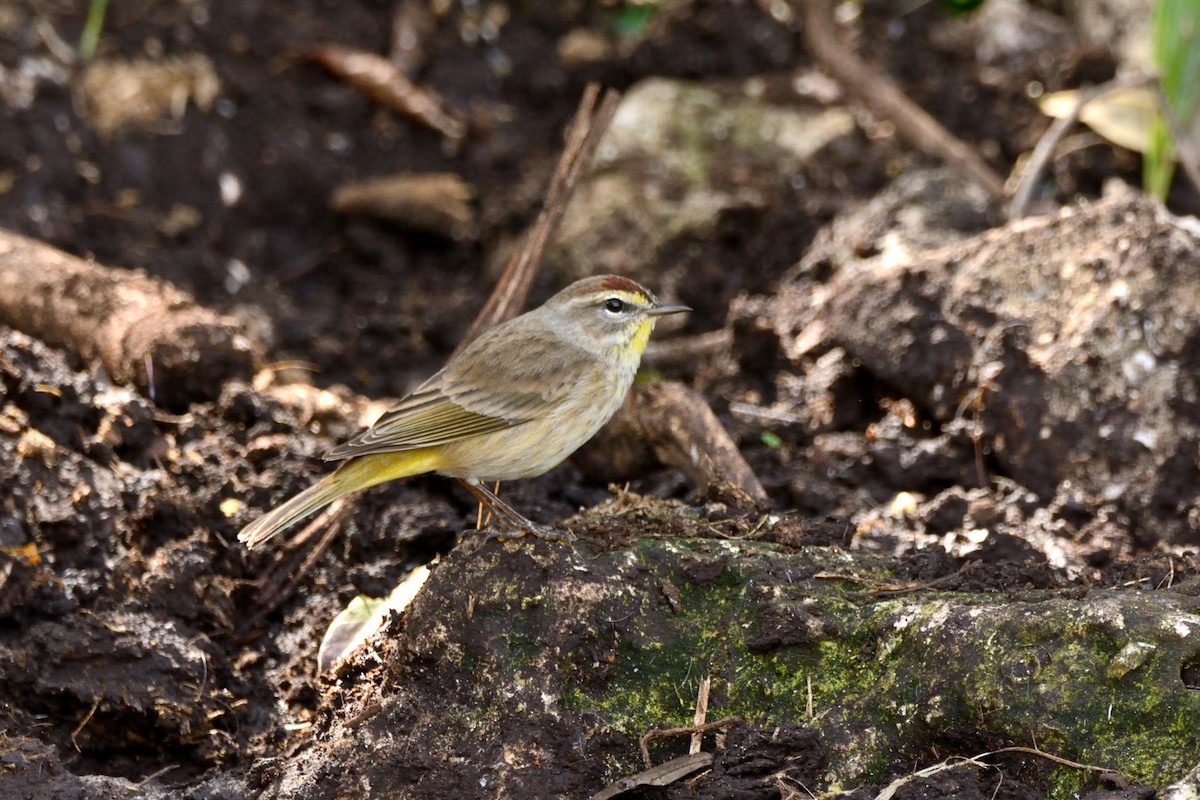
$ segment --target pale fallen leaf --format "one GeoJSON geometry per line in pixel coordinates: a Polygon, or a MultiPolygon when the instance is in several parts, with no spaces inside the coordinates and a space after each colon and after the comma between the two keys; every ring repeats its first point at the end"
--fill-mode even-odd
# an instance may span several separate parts
{"type": "MultiPolygon", "coordinates": [[[[1152,125],[1158,108],[1156,97],[1152,89],[1144,87],[1123,87],[1114,89],[1086,102],[1080,112],[1079,119],[1098,134],[1112,143],[1135,152],[1144,153],[1148,147],[1152,125]]],[[[1066,90],[1044,95],[1037,100],[1040,110],[1047,115],[1056,118],[1065,118],[1072,113],[1080,99],[1080,90],[1066,90]]],[[[1189,137],[1195,145],[1200,145],[1200,126],[1194,121],[1189,127],[1189,137]]]]}
{"type": "Polygon", "coordinates": [[[385,598],[375,598],[359,595],[352,599],[345,609],[334,618],[324,636],[318,652],[318,672],[328,671],[341,659],[349,655],[378,630],[391,612],[401,612],[409,605],[430,574],[429,569],[423,565],[416,568],[385,598]]]}
{"type": "Polygon", "coordinates": [[[477,234],[474,210],[471,205],[475,191],[462,177],[454,173],[399,173],[341,185],[333,194],[332,206],[337,213],[367,215],[401,224],[411,229],[428,232],[456,241],[472,239],[477,234]]]}

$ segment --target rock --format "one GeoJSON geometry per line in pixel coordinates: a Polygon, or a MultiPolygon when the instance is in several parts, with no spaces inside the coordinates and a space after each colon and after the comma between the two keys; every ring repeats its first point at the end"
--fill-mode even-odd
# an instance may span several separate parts
{"type": "Polygon", "coordinates": [[[942,167],[908,170],[886,188],[856,208],[842,214],[820,231],[794,272],[793,279],[801,274],[827,272],[848,261],[878,256],[891,263],[910,260],[915,254],[959,242],[984,232],[1001,222],[1001,211],[986,192],[954,170],[942,167]]]}
{"type": "Polygon", "coordinates": [[[207,113],[221,92],[221,81],[215,66],[206,55],[195,53],[179,57],[129,61],[117,60],[98,60],[85,64],[76,83],[75,96],[93,128],[107,140],[127,125],[152,130],[169,131],[177,127],[189,102],[207,113]]]}
{"type": "Polygon", "coordinates": [[[1081,37],[1090,44],[1108,49],[1117,54],[1121,63],[1133,71],[1150,69],[1151,60],[1150,51],[1150,33],[1153,4],[1151,0],[1068,0],[1064,4],[1064,14],[1077,29],[1081,37]]]}
{"type": "Polygon", "coordinates": [[[1193,543],[1200,542],[1200,277],[1192,267],[1200,258],[1200,242],[1194,226],[1173,218],[1151,199],[1130,192],[1090,206],[1067,209],[1056,216],[1022,221],[946,248],[895,260],[883,257],[841,260],[827,282],[802,273],[775,299],[772,325],[793,363],[805,363],[840,347],[875,379],[903,395],[937,423],[980,426],[982,453],[997,471],[1049,500],[1065,480],[1130,514],[1135,526],[1156,528],[1160,537],[1193,543]]]}
{"type": "Polygon", "coordinates": [[[209,720],[221,713],[214,698],[198,696],[195,689],[204,683],[211,647],[193,632],[147,613],[116,611],[71,617],[66,622],[48,621],[33,625],[16,646],[0,646],[0,679],[27,692],[53,701],[81,720],[71,742],[86,750],[96,740],[130,746],[151,737],[183,745],[200,744],[210,737],[209,720]]]}
{"type": "MultiPolygon", "coordinates": [[[[782,548],[764,542],[643,538],[610,552],[537,543],[457,547],[434,571],[400,627],[396,620],[344,669],[302,746],[281,762],[264,796],[303,800],[352,793],[352,786],[387,786],[402,778],[413,797],[455,785],[470,797],[484,789],[506,797],[552,778],[563,796],[584,797],[641,768],[636,741],[647,729],[690,724],[697,680],[712,676],[709,720],[735,715],[746,721],[715,763],[736,763],[745,744],[786,730],[788,760],[804,783],[818,766],[828,792],[886,777],[898,753],[940,731],[986,730],[985,740],[956,745],[955,752],[978,752],[994,742],[1025,741],[1036,730],[1041,748],[1073,760],[1114,766],[1136,780],[1159,786],[1185,774],[1200,756],[1200,697],[1180,680],[1180,670],[1195,661],[1196,603],[1186,592],[1081,589],[989,592],[945,584],[958,565],[943,557],[934,579],[954,594],[897,594],[887,589],[911,584],[893,560],[826,547],[782,548]]],[[[731,784],[709,784],[702,796],[733,796],[731,784]]],[[[653,513],[644,523],[648,533],[674,523],[653,513]]],[[[681,752],[657,742],[651,751],[659,762],[681,752]]],[[[720,773],[732,780],[759,773],[744,765],[720,773]]],[[[612,517],[600,515],[579,525],[608,530],[612,517]]]]}
{"type": "Polygon", "coordinates": [[[1079,44],[1070,24],[1060,15],[1023,0],[990,0],[971,14],[949,15],[931,31],[931,39],[940,47],[965,52],[974,51],[978,66],[991,68],[993,73],[1009,78],[1036,72],[1064,54],[1078,48],[1079,44]]]}
{"type": "Polygon", "coordinates": [[[231,800],[253,797],[253,793],[244,780],[226,775],[213,776],[182,794],[179,787],[156,777],[142,781],[134,781],[122,777],[97,774],[78,774],[78,765],[67,760],[54,748],[30,737],[6,734],[4,752],[0,757],[0,784],[6,796],[26,800],[64,800],[68,798],[86,798],[90,800],[119,800],[136,796],[140,800],[176,800],[182,797],[197,800],[208,798],[227,798],[231,800]]]}
{"type": "Polygon", "coordinates": [[[776,106],[740,92],[727,97],[704,85],[678,80],[653,77],[630,88],[601,143],[590,172],[578,186],[546,258],[571,278],[607,271],[638,278],[652,276],[665,247],[673,241],[711,237],[720,215],[731,210],[766,207],[774,190],[802,170],[804,163],[831,141],[854,130],[853,118],[844,107],[812,108],[776,106]]]}

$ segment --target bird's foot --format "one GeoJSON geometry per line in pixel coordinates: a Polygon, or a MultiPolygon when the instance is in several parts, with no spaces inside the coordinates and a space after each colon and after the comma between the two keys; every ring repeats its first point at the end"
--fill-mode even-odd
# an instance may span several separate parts
{"type": "Polygon", "coordinates": [[[490,531],[485,538],[485,543],[494,539],[502,543],[510,540],[523,538],[529,535],[551,542],[571,543],[576,540],[575,535],[565,530],[559,530],[546,526],[532,524],[511,530],[495,531],[490,531]]]}
{"type": "Polygon", "coordinates": [[[576,537],[568,531],[562,531],[533,522],[518,512],[502,500],[493,492],[477,480],[459,478],[460,483],[489,511],[489,516],[493,515],[501,521],[513,526],[513,530],[491,531],[485,538],[485,542],[495,539],[502,542],[512,539],[517,539],[532,535],[546,541],[571,543],[576,537]]]}

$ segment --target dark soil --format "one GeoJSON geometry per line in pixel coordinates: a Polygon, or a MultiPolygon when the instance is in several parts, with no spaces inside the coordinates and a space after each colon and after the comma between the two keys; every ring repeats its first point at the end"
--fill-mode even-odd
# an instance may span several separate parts
{"type": "MultiPolygon", "coordinates": [[[[811,63],[796,32],[771,17],[764,3],[700,0],[660,10],[634,34],[635,8],[605,3],[440,3],[413,76],[467,115],[472,133],[455,149],[437,133],[378,105],[296,53],[321,41],[388,53],[393,5],[365,2],[167,3],[131,0],[109,5],[97,57],[130,59],[202,53],[222,84],[216,103],[150,129],[98,135],[63,80],[40,79],[30,102],[0,101],[0,225],[109,265],[143,269],[243,322],[281,369],[273,391],[231,380],[215,400],[172,414],[72,355],[5,328],[0,339],[0,797],[125,798],[139,784],[146,797],[499,797],[483,778],[506,751],[454,747],[457,708],[474,690],[438,664],[402,651],[336,680],[314,677],[316,651],[328,621],[356,595],[383,596],[416,565],[450,552],[475,510],[453,482],[423,477],[372,490],[339,523],[341,533],[300,580],[263,589],[263,575],[288,574],[298,563],[243,550],[234,539],[241,525],[326,472],[320,453],[361,425],[355,395],[397,397],[444,362],[482,304],[515,240],[535,216],[561,147],[561,133],[588,80],[624,89],[645,76],[669,74],[726,86],[759,76],[773,93],[811,63]],[[330,211],[329,196],[347,181],[400,171],[457,172],[475,189],[479,237],[456,242],[330,211]],[[381,735],[406,729],[418,708],[443,712],[449,726],[398,771],[384,771],[365,750],[357,773],[310,775],[309,786],[279,785],[287,759],[307,758],[338,739],[304,734],[347,719],[341,742],[361,723],[381,735]],[[566,63],[558,55],[562,37],[581,28],[613,39],[614,51],[594,61],[566,63]],[[276,390],[285,379],[330,390],[336,402],[321,407],[317,388],[293,403],[276,390]],[[380,716],[355,693],[397,692],[404,698],[380,716]],[[503,22],[490,42],[477,33],[486,13],[503,22]],[[231,175],[241,184],[236,203],[221,199],[231,175]]],[[[823,431],[791,418],[771,427],[783,444],[763,440],[763,426],[731,413],[729,398],[754,393],[767,405],[784,355],[747,317],[807,251],[821,226],[921,160],[893,137],[857,134],[814,163],[801,189],[761,212],[729,214],[714,241],[677,244],[660,269],[695,309],[682,334],[722,329],[730,304],[734,352],[666,370],[707,395],[771,495],[770,509],[740,508],[692,493],[669,471],[645,475],[633,484],[645,512],[583,515],[571,527],[599,549],[616,549],[644,536],[723,537],[751,535],[767,510],[782,516],[767,538],[783,546],[858,547],[899,554],[903,576],[935,591],[1017,593],[1063,587],[1197,585],[1196,558],[1154,552],[1158,540],[1094,497],[977,496],[977,460],[969,434],[903,425],[895,388],[850,363],[825,362],[821,395],[837,401],[823,431]],[[918,509],[924,531],[940,535],[1005,519],[1009,530],[970,553],[949,552],[894,525],[876,538],[856,529],[847,512],[888,502],[901,482],[932,497],[918,509]],[[1052,565],[1022,534],[1046,523],[1034,508],[1048,511],[1074,570],[1052,565]],[[799,464],[817,435],[828,463],[799,464]]],[[[856,44],[920,103],[1005,173],[1047,125],[1024,97],[1030,80],[1054,91],[1112,71],[1112,63],[1081,46],[980,76],[966,47],[927,39],[945,17],[936,3],[895,18],[891,3],[867,2],[856,44]]],[[[709,770],[662,788],[642,787],[623,796],[649,798],[789,798],[821,793],[826,746],[801,720],[762,719],[732,729],[709,770]]],[[[633,763],[637,742],[596,725],[579,760],[575,722],[513,711],[512,740],[542,747],[547,768],[528,770],[503,789],[509,797],[587,797],[605,787],[611,763],[633,763]]],[[[0,66],[10,72],[49,63],[71,76],[83,69],[61,55],[79,39],[87,3],[16,1],[0,6],[0,66]]],[[[1013,757],[989,772],[958,768],[905,784],[895,797],[1039,798],[1049,789],[1050,769],[1013,757]]],[[[612,496],[583,466],[568,463],[544,477],[505,488],[508,500],[535,519],[558,520],[612,496]]],[[[1049,195],[1095,194],[1108,176],[1136,177],[1140,164],[1127,153],[1092,147],[1060,165],[1049,195]]],[[[1003,745],[976,731],[898,754],[879,784],[945,757],[1003,745]]],[[[795,620],[764,626],[762,649],[797,645],[795,620]]],[[[562,275],[541,274],[532,302],[562,287],[562,275]]],[[[514,583],[545,579],[514,565],[514,583]]],[[[663,759],[684,753],[682,745],[655,751],[663,759]]],[[[721,575],[690,574],[698,586],[721,575]]],[[[982,230],[987,216],[962,223],[982,230]]]]}

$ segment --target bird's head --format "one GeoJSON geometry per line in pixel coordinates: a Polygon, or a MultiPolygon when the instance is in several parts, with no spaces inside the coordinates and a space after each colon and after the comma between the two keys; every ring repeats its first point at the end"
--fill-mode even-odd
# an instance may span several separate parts
{"type": "Polygon", "coordinates": [[[546,310],[571,322],[574,328],[601,351],[616,351],[621,358],[636,364],[640,359],[658,317],[693,310],[686,305],[664,304],[651,292],[633,280],[616,275],[605,275],[586,278],[573,283],[548,300],[545,306],[546,310]]]}

